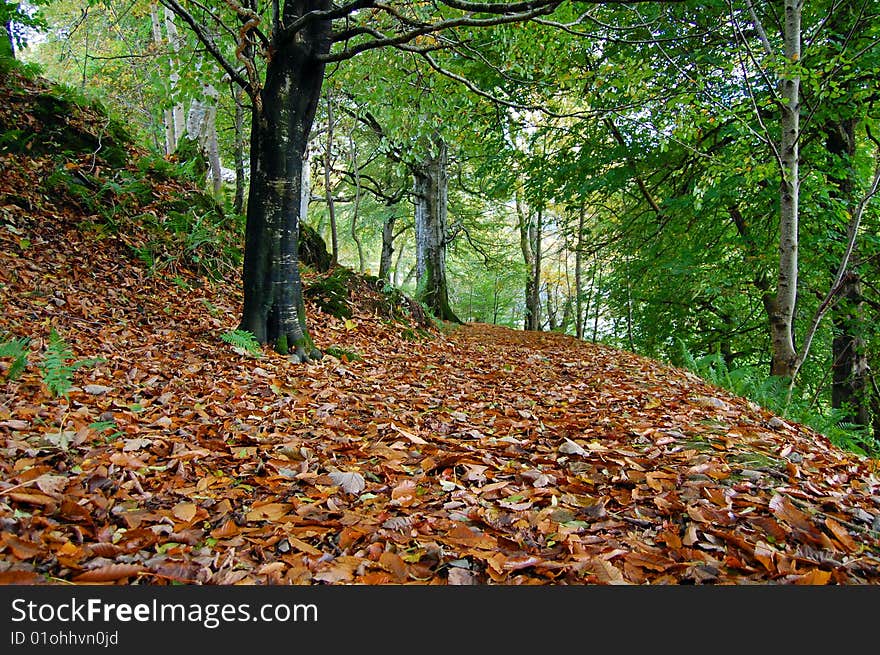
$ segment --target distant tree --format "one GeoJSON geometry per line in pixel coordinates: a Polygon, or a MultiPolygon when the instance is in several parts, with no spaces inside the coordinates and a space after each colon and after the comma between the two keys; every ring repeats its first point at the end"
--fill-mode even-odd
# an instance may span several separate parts
{"type": "Polygon", "coordinates": [[[261,7],[255,3],[240,5],[233,0],[206,3],[183,0],[160,0],[190,28],[231,79],[247,91],[252,105],[251,168],[243,273],[244,304],[239,328],[252,332],[260,343],[270,343],[281,353],[290,353],[301,362],[320,355],[307,330],[297,256],[303,157],[321,93],[327,64],[344,61],[368,50],[391,47],[417,52],[437,47],[424,37],[461,27],[484,27],[524,21],[554,13],[564,0],[531,0],[508,2],[471,2],[467,0],[441,0],[437,3],[403,2],[392,5],[366,0],[335,4],[328,0],[284,0],[261,7]]]}

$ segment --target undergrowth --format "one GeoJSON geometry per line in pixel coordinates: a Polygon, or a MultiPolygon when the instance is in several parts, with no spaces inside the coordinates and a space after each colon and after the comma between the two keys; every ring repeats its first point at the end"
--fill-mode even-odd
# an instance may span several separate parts
{"type": "MultiPolygon", "coordinates": [[[[66,397],[72,388],[74,373],[80,368],[94,365],[105,360],[97,358],[76,359],[70,347],[53,327],[46,345],[36,365],[44,385],[54,397],[66,397]]],[[[30,339],[23,337],[14,338],[6,337],[0,344],[0,360],[11,360],[6,364],[5,379],[9,381],[16,381],[25,371],[29,363],[30,349],[30,339]]]]}
{"type": "Polygon", "coordinates": [[[814,399],[806,397],[801,390],[796,389],[789,401],[788,396],[788,380],[767,375],[756,365],[731,368],[720,354],[712,354],[696,357],[679,340],[679,354],[682,365],[708,382],[754,402],[784,419],[808,426],[827,437],[834,445],[856,453],[873,457],[880,457],[880,446],[874,438],[870,428],[846,422],[847,412],[843,409],[817,405],[814,399]]]}

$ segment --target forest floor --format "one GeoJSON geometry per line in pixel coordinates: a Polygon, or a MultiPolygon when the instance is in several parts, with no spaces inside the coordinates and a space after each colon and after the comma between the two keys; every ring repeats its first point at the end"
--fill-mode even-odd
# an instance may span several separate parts
{"type": "MultiPolygon", "coordinates": [[[[30,338],[27,366],[18,378],[0,383],[0,583],[200,584],[875,584],[880,582],[880,485],[876,462],[835,448],[823,437],[719,390],[689,373],[629,353],[555,334],[527,333],[478,323],[440,330],[414,329],[381,313],[366,290],[351,297],[352,317],[339,319],[309,303],[309,324],[317,344],[358,354],[300,366],[266,349],[258,358],[236,351],[219,337],[236,326],[241,297],[235,277],[217,283],[184,267],[151,270],[131,254],[144,235],[135,225],[115,233],[83,228],[91,220],[75,202],[46,193],[44,182],[59,165],[50,155],[0,153],[0,327],[10,336],[30,338]],[[76,368],[68,394],[56,397],[44,382],[52,329],[70,346],[74,360],[97,358],[76,368]]],[[[0,381],[12,363],[0,358],[0,381]]]]}

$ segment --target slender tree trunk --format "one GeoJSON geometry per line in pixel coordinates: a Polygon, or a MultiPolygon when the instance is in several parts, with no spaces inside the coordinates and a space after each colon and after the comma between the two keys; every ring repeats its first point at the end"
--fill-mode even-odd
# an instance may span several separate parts
{"type": "Polygon", "coordinates": [[[14,35],[12,23],[8,21],[0,25],[0,53],[0,57],[4,57],[14,59],[16,58],[16,52],[14,35]]]}
{"type": "Polygon", "coordinates": [[[403,257],[405,244],[401,246],[394,264],[393,271],[393,275],[394,285],[399,288],[404,284],[407,278],[401,276],[401,262],[403,257]]]}
{"type": "Polygon", "coordinates": [[[426,227],[430,210],[431,184],[428,168],[415,166],[413,170],[414,225],[416,248],[416,262],[415,266],[417,285],[425,278],[426,270],[427,243],[426,238],[426,227]]]}
{"type": "Polygon", "coordinates": [[[415,211],[417,246],[417,285],[416,298],[424,303],[437,318],[458,323],[462,322],[452,310],[449,299],[446,272],[446,239],[448,204],[448,149],[443,139],[438,139],[435,144],[437,149],[414,174],[415,211]]]}
{"type": "Polygon", "coordinates": [[[203,92],[204,97],[192,99],[186,122],[186,137],[197,142],[198,149],[207,162],[208,166],[208,176],[215,199],[220,200],[222,192],[222,170],[216,126],[216,111],[217,93],[213,86],[205,85],[203,92]]]}
{"type": "Polygon", "coordinates": [[[351,152],[352,170],[355,182],[355,194],[350,227],[350,234],[356,246],[358,255],[359,272],[363,274],[365,271],[365,257],[362,243],[357,232],[357,223],[359,215],[361,195],[360,173],[357,160],[357,150],[353,132],[349,134],[349,144],[351,152]]]}
{"type": "MultiPolygon", "coordinates": [[[[779,261],[776,293],[769,305],[770,328],[772,352],[771,375],[791,378],[797,353],[794,341],[794,320],[797,292],[798,276],[799,166],[800,114],[800,74],[789,69],[783,75],[780,85],[782,118],[781,123],[780,153],[782,168],[782,176],[780,198],[780,224],[779,261]]],[[[784,53],[787,65],[798,66],[801,53],[801,0],[784,0],[784,53]]]]}
{"type": "Polygon", "coordinates": [[[578,221],[578,229],[576,241],[575,260],[575,322],[576,338],[582,340],[584,335],[583,328],[582,270],[583,264],[583,232],[585,224],[585,207],[582,202],[579,212],[578,221]]]}
{"type": "Polygon", "coordinates": [[[600,269],[597,274],[598,278],[596,285],[595,303],[592,337],[592,342],[596,343],[598,339],[598,327],[600,315],[600,298],[602,290],[602,273],[600,269]]]}
{"type": "Polygon", "coordinates": [[[164,11],[165,27],[167,37],[172,53],[170,64],[170,78],[172,98],[176,100],[171,110],[174,133],[174,149],[176,150],[177,142],[185,133],[186,126],[183,105],[176,97],[179,91],[180,81],[180,66],[179,53],[183,42],[177,29],[175,21],[175,14],[166,7],[164,11]]]}
{"type": "MultiPolygon", "coordinates": [[[[162,111],[164,132],[164,147],[166,156],[173,154],[176,148],[176,138],[174,128],[174,123],[173,114],[171,109],[165,109],[162,111]]],[[[158,10],[158,6],[156,2],[150,4],[152,36],[154,42],[159,49],[163,46],[162,25],[158,10]]]]}
{"type": "Polygon", "coordinates": [[[527,268],[524,326],[524,330],[540,331],[542,326],[541,317],[540,288],[542,260],[541,246],[542,242],[543,214],[540,208],[533,217],[530,212],[519,210],[521,248],[527,268]]]}
{"type": "Polygon", "coordinates": [[[241,214],[244,209],[245,193],[244,137],[244,120],[243,91],[233,88],[233,97],[235,106],[234,113],[234,131],[233,154],[235,170],[235,190],[233,204],[233,211],[237,214],[241,214]]]}
{"type": "MultiPolygon", "coordinates": [[[[282,355],[290,352],[300,361],[320,356],[307,330],[298,260],[298,234],[301,215],[302,171],[305,151],[320,96],[325,66],[315,58],[330,51],[330,20],[315,21],[291,43],[269,60],[264,84],[253,112],[251,138],[251,182],[248,200],[243,276],[244,303],[239,328],[252,332],[259,342],[272,344],[282,355]]],[[[284,21],[293,23],[299,14],[311,10],[327,10],[329,0],[301,4],[286,3],[284,21]]]]}
{"type": "Polygon", "coordinates": [[[332,267],[338,263],[338,234],[334,202],[330,180],[331,180],[332,154],[334,119],[331,95],[328,93],[326,98],[327,110],[327,129],[325,146],[324,165],[324,183],[331,235],[331,245],[332,267]]]}

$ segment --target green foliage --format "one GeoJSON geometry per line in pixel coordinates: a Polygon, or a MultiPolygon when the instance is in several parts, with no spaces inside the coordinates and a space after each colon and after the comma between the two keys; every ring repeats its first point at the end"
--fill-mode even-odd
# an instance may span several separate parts
{"type": "Polygon", "coordinates": [[[362,360],[362,356],[356,352],[345,348],[333,346],[324,349],[324,353],[325,353],[343,361],[351,362],[352,361],[358,361],[362,360]]]}
{"type": "Polygon", "coordinates": [[[21,337],[19,338],[14,338],[0,342],[0,359],[12,359],[6,371],[5,378],[13,381],[19,378],[25,369],[28,362],[29,348],[30,339],[21,337]]]}
{"type": "Polygon", "coordinates": [[[349,301],[349,286],[354,272],[342,266],[332,269],[329,273],[314,278],[304,290],[304,296],[310,299],[320,307],[322,311],[341,319],[351,318],[352,310],[349,301]]]}
{"type": "Polygon", "coordinates": [[[221,340],[231,345],[234,351],[242,355],[258,358],[262,356],[262,348],[260,344],[256,339],[254,334],[246,330],[237,329],[228,331],[221,335],[221,340]]]}
{"type": "Polygon", "coordinates": [[[856,426],[844,422],[846,411],[829,407],[817,408],[813,401],[800,395],[794,395],[788,400],[788,380],[764,374],[755,366],[729,367],[722,356],[717,354],[695,357],[688,351],[682,339],[678,339],[679,355],[684,367],[690,370],[708,382],[752,401],[779,416],[791,421],[807,425],[826,437],[837,446],[863,455],[880,456],[880,446],[873,437],[869,428],[856,426]]]}
{"type": "MultiPolygon", "coordinates": [[[[241,226],[225,216],[216,204],[206,207],[201,203],[192,203],[186,211],[168,210],[165,215],[143,214],[140,218],[153,237],[146,244],[134,248],[134,254],[154,271],[167,270],[173,273],[180,267],[187,267],[216,279],[220,279],[235,270],[241,261],[241,226]]],[[[184,204],[175,202],[176,206],[184,204]]]]}
{"type": "Polygon", "coordinates": [[[73,384],[73,375],[80,368],[104,361],[99,358],[93,358],[77,360],[73,354],[69,346],[57,332],[52,327],[46,348],[39,366],[43,382],[51,393],[56,397],[67,396],[73,384]]]}

